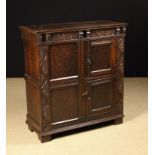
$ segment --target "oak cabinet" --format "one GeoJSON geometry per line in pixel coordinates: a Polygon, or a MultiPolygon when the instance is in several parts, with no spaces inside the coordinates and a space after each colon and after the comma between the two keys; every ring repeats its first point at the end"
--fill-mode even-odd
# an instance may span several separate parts
{"type": "Polygon", "coordinates": [[[22,34],[25,57],[25,73],[26,87],[27,109],[27,117],[26,121],[30,130],[37,132],[40,140],[44,142],[51,140],[53,134],[66,131],[111,120],[114,120],[115,124],[121,123],[123,118],[123,88],[124,60],[124,41],[127,23],[123,23],[108,21],[90,21],[86,22],[60,23],[55,24],[43,25],[38,26],[34,25],[30,26],[22,26],[20,27],[22,34]]]}

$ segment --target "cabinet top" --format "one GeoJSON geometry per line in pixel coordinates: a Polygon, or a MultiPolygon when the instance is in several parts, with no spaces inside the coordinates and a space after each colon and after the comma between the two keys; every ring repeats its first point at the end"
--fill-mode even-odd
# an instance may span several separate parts
{"type": "Polygon", "coordinates": [[[117,22],[113,21],[101,20],[97,20],[95,21],[88,21],[76,22],[60,23],[53,23],[45,25],[34,25],[20,26],[21,29],[27,29],[32,32],[34,33],[48,31],[59,31],[75,29],[86,29],[97,28],[101,27],[110,28],[122,26],[127,26],[127,23],[117,22]]]}

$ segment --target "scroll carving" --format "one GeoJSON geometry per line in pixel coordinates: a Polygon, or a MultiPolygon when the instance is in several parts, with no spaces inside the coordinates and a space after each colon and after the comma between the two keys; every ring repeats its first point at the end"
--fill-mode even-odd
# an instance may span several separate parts
{"type": "Polygon", "coordinates": [[[67,33],[61,33],[53,34],[52,39],[53,41],[64,40],[78,39],[78,33],[73,32],[69,32],[67,33]]]}
{"type": "Polygon", "coordinates": [[[49,78],[48,75],[48,47],[46,46],[41,46],[40,49],[40,57],[41,61],[40,62],[41,74],[40,78],[41,86],[41,106],[42,122],[42,131],[48,131],[50,128],[50,122],[51,124],[50,115],[50,92],[48,78],[49,78]]]}
{"type": "Polygon", "coordinates": [[[115,82],[116,90],[116,104],[117,102],[116,106],[120,109],[122,107],[123,101],[123,85],[124,69],[124,38],[119,38],[117,41],[117,49],[118,49],[116,53],[116,66],[115,64],[116,68],[116,84],[115,82]]]}

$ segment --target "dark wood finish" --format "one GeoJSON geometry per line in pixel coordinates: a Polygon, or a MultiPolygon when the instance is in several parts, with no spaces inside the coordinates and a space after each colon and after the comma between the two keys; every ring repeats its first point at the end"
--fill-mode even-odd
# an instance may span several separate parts
{"type": "Polygon", "coordinates": [[[46,142],[51,140],[53,134],[103,122],[113,120],[115,124],[123,123],[123,94],[124,56],[124,40],[127,24],[123,23],[107,21],[90,21],[86,22],[62,23],[37,26],[21,26],[22,35],[25,55],[25,75],[26,85],[27,107],[27,117],[26,122],[30,130],[38,133],[38,136],[41,142],[46,142]]]}
{"type": "Polygon", "coordinates": [[[77,48],[77,43],[68,43],[66,44],[60,44],[51,46],[50,49],[49,54],[50,52],[50,68],[49,66],[51,77],[49,78],[53,79],[57,79],[58,78],[74,76],[78,75],[77,57],[78,53],[77,48]]]}
{"type": "Polygon", "coordinates": [[[117,118],[119,119],[115,119],[114,122],[116,125],[119,124],[123,123],[123,118],[117,118]]]}

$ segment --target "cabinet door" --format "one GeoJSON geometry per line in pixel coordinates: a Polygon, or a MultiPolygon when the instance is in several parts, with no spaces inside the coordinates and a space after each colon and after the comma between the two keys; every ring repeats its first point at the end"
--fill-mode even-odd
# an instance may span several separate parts
{"type": "Polygon", "coordinates": [[[102,75],[111,74],[113,72],[115,59],[115,53],[114,40],[112,39],[103,39],[101,40],[89,41],[88,44],[88,49],[86,55],[86,60],[85,60],[87,67],[87,75],[85,76],[89,77],[102,76],[102,75]]]}
{"type": "Polygon", "coordinates": [[[52,125],[57,127],[72,123],[78,121],[83,114],[81,103],[82,102],[80,92],[81,94],[81,87],[80,80],[81,82],[80,63],[81,50],[80,47],[80,42],[69,42],[67,43],[55,44],[50,46],[49,55],[50,60],[49,65],[50,78],[51,100],[51,113],[52,125]]]}
{"type": "Polygon", "coordinates": [[[85,44],[87,51],[86,49],[85,62],[86,62],[85,69],[85,76],[86,74],[85,82],[87,95],[86,100],[87,111],[87,115],[91,116],[92,115],[101,115],[105,114],[110,115],[107,113],[112,113],[112,112],[114,108],[115,85],[114,76],[113,78],[115,59],[115,41],[112,37],[111,39],[107,38],[109,39],[102,39],[86,41],[85,44]]]}

